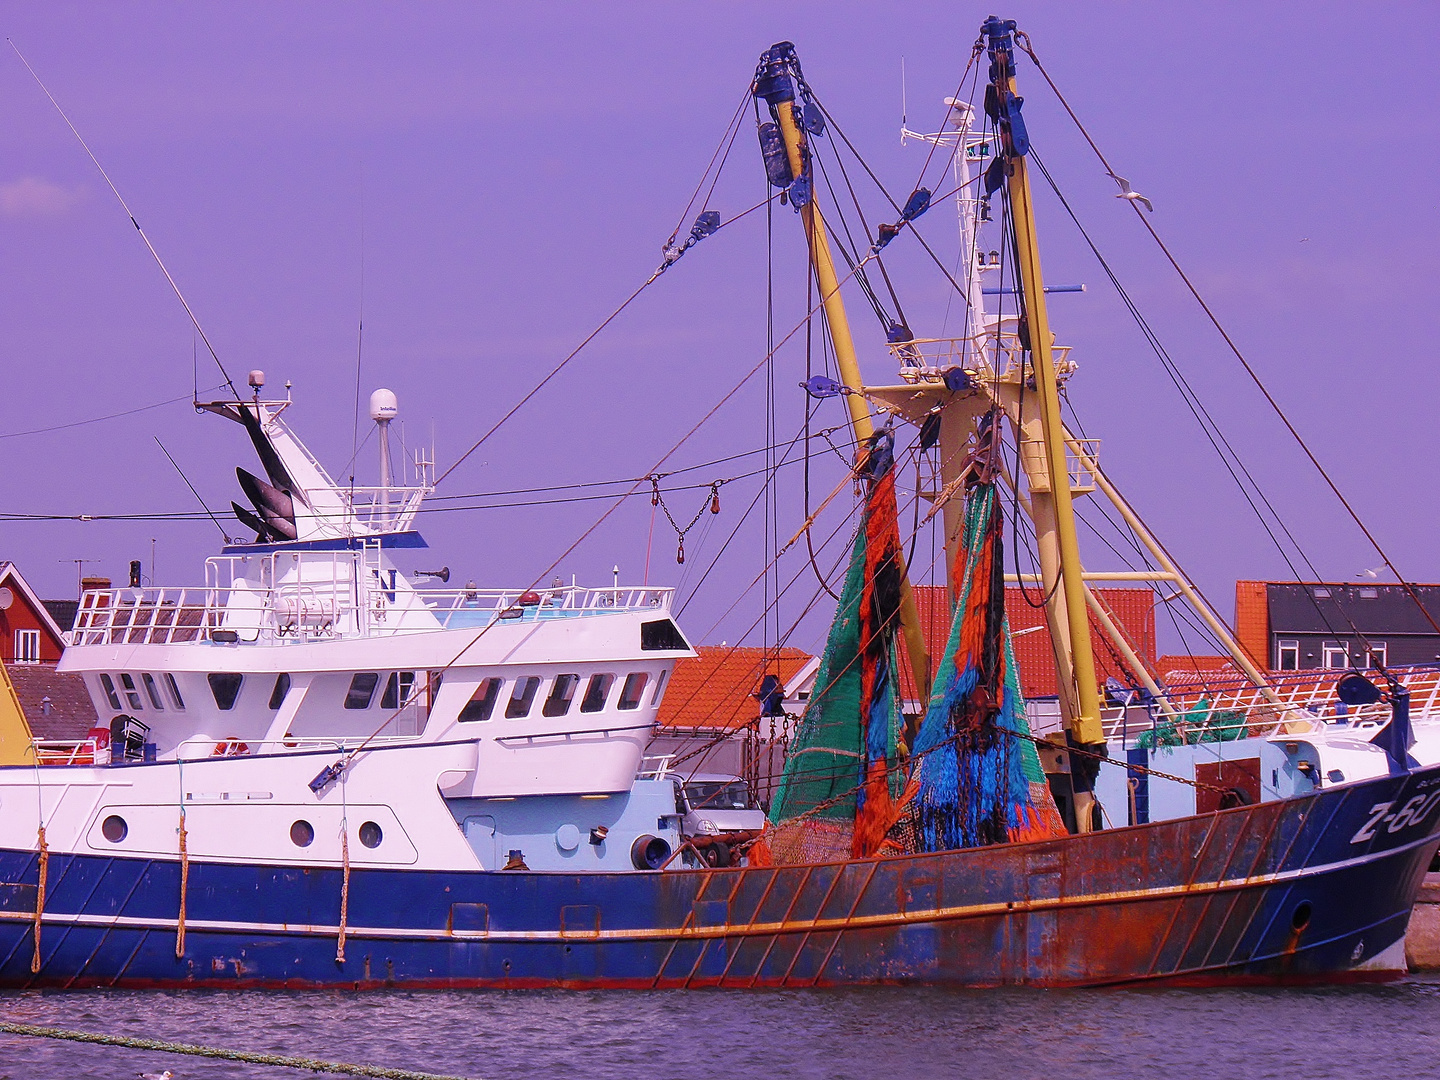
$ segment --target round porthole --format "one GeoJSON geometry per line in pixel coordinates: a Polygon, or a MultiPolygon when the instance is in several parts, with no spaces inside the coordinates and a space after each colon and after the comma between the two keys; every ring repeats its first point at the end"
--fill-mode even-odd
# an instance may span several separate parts
{"type": "Polygon", "coordinates": [[[380,826],[372,821],[366,821],[359,826],[358,837],[362,845],[368,848],[376,848],[381,844],[383,837],[383,832],[380,826]]]}
{"type": "Polygon", "coordinates": [[[302,819],[294,821],[290,829],[290,838],[295,845],[302,848],[307,847],[313,842],[315,835],[313,826],[307,821],[302,819]]]}
{"type": "Polygon", "coordinates": [[[106,840],[112,843],[118,843],[124,840],[128,834],[128,826],[124,819],[117,815],[110,815],[103,820],[101,828],[102,834],[106,840]]]}
{"type": "Polygon", "coordinates": [[[558,828],[556,834],[556,841],[558,849],[568,852],[575,851],[579,846],[581,835],[577,826],[571,823],[565,823],[558,828]]]}

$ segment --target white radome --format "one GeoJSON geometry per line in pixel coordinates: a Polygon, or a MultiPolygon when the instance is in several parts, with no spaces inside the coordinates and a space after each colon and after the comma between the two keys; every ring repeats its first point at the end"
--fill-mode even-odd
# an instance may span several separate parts
{"type": "Polygon", "coordinates": [[[369,413],[372,420],[377,421],[387,421],[393,419],[398,413],[398,403],[397,398],[393,391],[381,388],[373,392],[370,398],[369,413]]]}

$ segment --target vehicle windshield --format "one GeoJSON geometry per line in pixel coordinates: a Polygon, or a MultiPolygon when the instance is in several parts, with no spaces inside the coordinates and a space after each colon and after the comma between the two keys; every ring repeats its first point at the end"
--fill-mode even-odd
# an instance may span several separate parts
{"type": "Polygon", "coordinates": [[[747,786],[743,780],[736,779],[727,781],[689,781],[684,785],[688,801],[692,809],[751,809],[752,805],[747,786]]]}

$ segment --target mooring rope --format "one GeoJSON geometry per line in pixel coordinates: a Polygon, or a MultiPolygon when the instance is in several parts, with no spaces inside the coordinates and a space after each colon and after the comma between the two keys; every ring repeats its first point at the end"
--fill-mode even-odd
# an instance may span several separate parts
{"type": "Polygon", "coordinates": [[[387,1080],[466,1080],[466,1078],[397,1068],[335,1062],[305,1057],[234,1050],[161,1040],[72,1030],[6,1022],[0,1022],[0,1032],[25,1036],[113,1046],[307,1070],[321,1072],[383,1078],[387,1080]]]}
{"type": "Polygon", "coordinates": [[[176,959],[183,958],[185,950],[186,930],[186,914],[189,870],[186,819],[185,811],[182,803],[179,826],[180,890],[175,951],[176,959]]]}
{"type": "Polygon", "coordinates": [[[350,877],[350,864],[348,848],[348,826],[342,817],[342,883],[339,928],[337,940],[336,962],[343,964],[345,960],[345,946],[347,931],[348,909],[348,897],[350,877]]]}
{"type": "Polygon", "coordinates": [[[45,828],[43,822],[38,827],[38,848],[39,858],[37,892],[33,926],[34,949],[31,964],[32,974],[39,972],[41,965],[41,933],[48,872],[48,847],[45,828]]]}

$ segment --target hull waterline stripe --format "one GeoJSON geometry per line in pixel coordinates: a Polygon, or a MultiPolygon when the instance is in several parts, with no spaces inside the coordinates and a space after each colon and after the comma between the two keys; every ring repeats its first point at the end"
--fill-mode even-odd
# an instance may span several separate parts
{"type": "MultiPolygon", "coordinates": [[[[1267,874],[1196,884],[1086,894],[1081,896],[983,903],[871,915],[712,926],[684,925],[674,928],[599,929],[568,933],[562,930],[464,931],[395,927],[347,927],[348,938],[454,941],[547,942],[686,939],[690,940],[830,932],[1068,909],[1120,902],[1136,902],[1195,897],[1277,885],[1334,873],[1407,853],[1416,847],[1435,844],[1436,836],[1430,835],[1403,845],[1332,863],[1267,874]]],[[[261,933],[335,937],[339,924],[289,924],[187,919],[187,928],[220,933],[261,933]]],[[[43,917],[46,924],[137,929],[173,930],[178,919],[68,914],[47,911],[43,917]]],[[[0,920],[33,922],[34,912],[0,911],[0,920]]]]}

